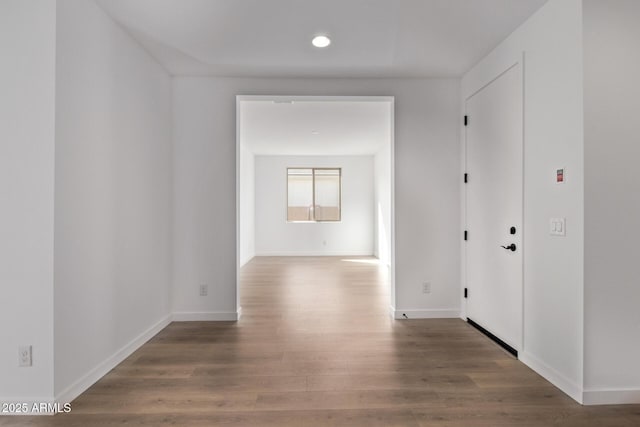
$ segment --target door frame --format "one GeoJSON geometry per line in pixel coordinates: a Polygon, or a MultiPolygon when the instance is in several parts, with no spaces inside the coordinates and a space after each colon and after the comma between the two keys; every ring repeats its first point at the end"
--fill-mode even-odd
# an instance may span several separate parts
{"type": "MultiPolygon", "coordinates": [[[[462,109],[464,117],[468,116],[467,103],[470,99],[506,73],[514,67],[520,65],[521,80],[522,124],[521,134],[522,148],[522,190],[521,210],[522,238],[521,251],[522,255],[521,292],[521,300],[519,301],[521,322],[520,341],[518,345],[518,354],[524,353],[525,333],[525,277],[526,259],[525,208],[524,204],[525,198],[525,151],[526,147],[525,130],[526,125],[525,116],[526,75],[525,70],[525,52],[502,63],[500,67],[485,74],[485,79],[474,83],[477,84],[468,91],[468,95],[462,94],[462,109]]],[[[465,295],[465,289],[469,289],[467,271],[468,255],[466,241],[462,241],[462,263],[461,316],[464,321],[468,320],[467,299],[465,295]]],[[[468,197],[468,189],[463,180],[462,201],[462,230],[468,230],[468,211],[467,207],[468,197]]],[[[462,131],[462,174],[466,173],[468,168],[467,143],[468,138],[467,131],[467,126],[463,124],[462,131]]]]}
{"type": "Polygon", "coordinates": [[[395,96],[347,96],[301,95],[288,96],[284,95],[236,95],[236,279],[235,294],[237,318],[240,318],[242,311],[240,304],[240,235],[241,231],[240,222],[241,213],[240,192],[241,175],[240,171],[241,149],[241,116],[240,111],[241,103],[245,101],[268,101],[279,102],[296,101],[300,102],[307,101],[317,101],[334,102],[338,101],[355,102],[382,102],[390,104],[390,133],[389,137],[390,151],[390,227],[389,236],[390,240],[389,281],[390,290],[389,301],[390,316],[394,316],[396,301],[396,291],[395,268],[396,264],[395,249],[396,245],[395,220],[395,96]]]}

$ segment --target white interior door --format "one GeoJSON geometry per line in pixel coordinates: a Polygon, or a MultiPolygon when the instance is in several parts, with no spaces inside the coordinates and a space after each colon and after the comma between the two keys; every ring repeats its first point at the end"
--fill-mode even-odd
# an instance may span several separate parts
{"type": "Polygon", "coordinates": [[[522,68],[519,62],[467,99],[466,153],[468,180],[466,187],[466,228],[468,232],[466,245],[467,317],[516,350],[521,350],[522,337],[523,259],[522,255],[523,229],[523,89],[522,68]]]}

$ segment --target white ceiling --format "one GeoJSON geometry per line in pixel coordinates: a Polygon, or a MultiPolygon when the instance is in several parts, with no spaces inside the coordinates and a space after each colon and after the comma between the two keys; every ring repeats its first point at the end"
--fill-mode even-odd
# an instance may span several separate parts
{"type": "Polygon", "coordinates": [[[542,5],[547,0],[97,0],[99,4],[174,75],[190,75],[285,77],[427,77],[460,76],[486,54],[542,5]],[[314,34],[329,34],[333,40],[331,46],[323,50],[311,47],[310,40],[314,34]]]}
{"type": "Polygon", "coordinates": [[[371,155],[376,153],[382,145],[390,141],[391,129],[391,104],[387,102],[341,101],[294,101],[290,103],[282,103],[269,100],[245,100],[240,103],[240,140],[242,145],[254,153],[260,155],[371,155]]]}

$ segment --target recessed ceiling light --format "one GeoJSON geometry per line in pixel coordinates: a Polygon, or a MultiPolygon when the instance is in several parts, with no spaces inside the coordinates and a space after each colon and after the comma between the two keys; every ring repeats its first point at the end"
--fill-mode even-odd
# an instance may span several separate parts
{"type": "Polygon", "coordinates": [[[331,43],[331,41],[329,37],[324,35],[317,35],[319,36],[315,36],[312,40],[312,43],[315,47],[322,48],[329,46],[331,43]]]}

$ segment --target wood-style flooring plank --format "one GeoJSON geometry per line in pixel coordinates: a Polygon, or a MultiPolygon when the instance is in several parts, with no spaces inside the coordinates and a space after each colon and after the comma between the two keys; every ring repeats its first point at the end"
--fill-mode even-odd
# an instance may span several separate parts
{"type": "Polygon", "coordinates": [[[461,319],[393,320],[388,316],[389,288],[387,267],[378,266],[373,258],[311,257],[256,257],[242,269],[240,296],[244,314],[239,322],[180,322],[170,324],[72,403],[72,413],[53,416],[0,417],[0,426],[114,427],[119,426],[195,426],[304,427],[308,426],[487,427],[615,427],[640,426],[640,405],[582,407],[461,319]]]}

